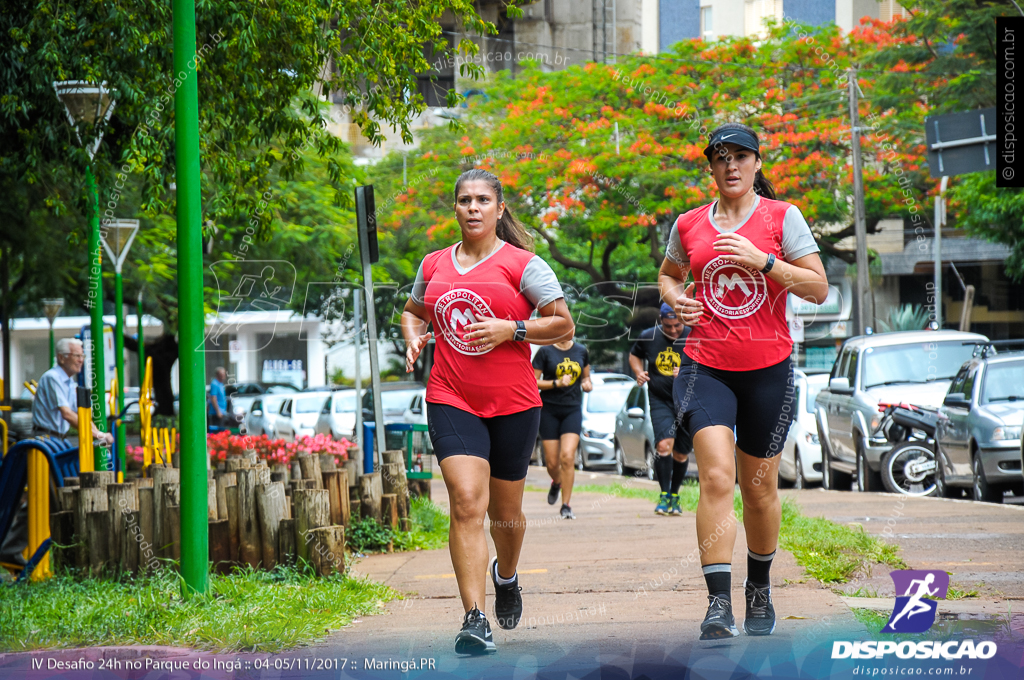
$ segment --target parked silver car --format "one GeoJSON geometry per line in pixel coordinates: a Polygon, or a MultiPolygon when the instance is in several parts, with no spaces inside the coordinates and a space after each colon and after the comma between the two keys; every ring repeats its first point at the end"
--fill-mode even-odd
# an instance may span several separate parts
{"type": "Polygon", "coordinates": [[[334,390],[324,403],[314,428],[316,434],[326,434],[335,439],[346,438],[354,442],[358,401],[355,389],[345,389],[343,390],[334,390]]]}
{"type": "Polygon", "coordinates": [[[264,394],[255,399],[245,419],[245,433],[253,436],[264,435],[272,439],[277,438],[277,422],[281,415],[281,409],[289,397],[283,394],[264,394]]]}
{"type": "Polygon", "coordinates": [[[795,403],[796,416],[793,421],[781,453],[779,465],[779,477],[784,486],[802,489],[811,484],[820,482],[822,478],[822,454],[814,417],[816,396],[828,383],[829,377],[828,373],[807,374],[803,371],[797,369],[794,373],[796,394],[795,403]]]}
{"type": "MultiPolygon", "coordinates": [[[[633,386],[627,395],[626,400],[615,419],[615,438],[613,444],[615,448],[615,471],[619,474],[639,474],[651,480],[655,477],[653,466],[656,449],[653,426],[650,414],[650,405],[647,382],[642,386],[637,386],[634,381],[633,386]]],[[[695,476],[697,470],[695,456],[691,455],[689,459],[688,476],[695,476]]]]}
{"type": "Polygon", "coordinates": [[[325,401],[331,394],[330,392],[308,393],[303,392],[289,396],[281,411],[281,417],[277,422],[276,427],[278,435],[288,441],[292,441],[305,436],[314,436],[316,424],[325,401]]]}
{"type": "Polygon", "coordinates": [[[880,421],[879,403],[905,403],[934,408],[939,406],[956,372],[972,355],[973,347],[963,343],[988,340],[984,335],[942,330],[897,332],[853,337],[845,342],[832,369],[828,385],[815,399],[815,418],[823,455],[823,485],[831,490],[849,490],[854,476],[860,491],[881,491],[880,458],[893,447],[881,434],[874,434],[880,421]]]}
{"type": "Polygon", "coordinates": [[[963,365],[954,378],[939,410],[940,416],[936,437],[941,457],[936,482],[937,494],[947,496],[958,495],[959,488],[968,487],[974,500],[1001,503],[1005,491],[1024,492],[1020,448],[1024,418],[1024,354],[1016,352],[1005,355],[993,355],[985,351],[963,365]]]}

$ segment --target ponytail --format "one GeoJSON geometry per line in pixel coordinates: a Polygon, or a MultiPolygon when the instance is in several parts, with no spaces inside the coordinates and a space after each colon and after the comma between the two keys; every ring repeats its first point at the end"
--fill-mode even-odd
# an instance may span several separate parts
{"type": "Polygon", "coordinates": [[[526,230],[519,220],[513,216],[512,212],[507,203],[503,213],[497,222],[496,229],[496,233],[499,238],[518,248],[531,252],[534,250],[534,239],[526,230]]]}
{"type": "Polygon", "coordinates": [[[754,191],[760,196],[773,200],[776,200],[776,192],[774,186],[764,175],[761,170],[757,170],[754,181],[753,186],[754,191]]]}
{"type": "MultiPolygon", "coordinates": [[[[534,251],[534,240],[519,220],[515,218],[507,203],[504,210],[498,219],[496,227],[496,237],[516,247],[530,252],[534,251]]],[[[462,182],[479,180],[487,182],[494,192],[498,203],[504,202],[503,189],[500,180],[493,174],[482,169],[474,168],[463,173],[457,180],[455,186],[455,199],[456,203],[462,182]]]]}

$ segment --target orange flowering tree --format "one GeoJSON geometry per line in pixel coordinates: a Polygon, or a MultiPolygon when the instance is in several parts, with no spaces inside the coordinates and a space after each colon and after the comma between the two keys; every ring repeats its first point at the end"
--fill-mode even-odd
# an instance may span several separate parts
{"type": "MultiPolygon", "coordinates": [[[[774,25],[765,39],[731,38],[713,42],[695,40],[678,43],[670,54],[621,58],[617,64],[590,63],[550,73],[530,69],[515,76],[500,72],[463,110],[464,131],[425,130],[419,149],[408,156],[408,185],[401,186],[402,157],[390,157],[373,169],[374,181],[389,200],[378,202],[383,252],[393,253],[381,266],[398,285],[410,283],[423,254],[459,240],[459,229],[452,210],[454,180],[463,171],[475,166],[494,172],[503,183],[507,203],[535,237],[538,252],[554,266],[573,309],[579,337],[618,352],[627,341],[623,327],[649,325],[654,312],[634,313],[657,303],[656,279],[669,230],[678,214],[712,201],[717,196],[703,153],[709,131],[726,120],[747,123],[760,132],[765,175],[774,183],[779,197],[801,208],[827,257],[853,261],[853,250],[836,245],[853,234],[852,185],[847,69],[895,43],[890,25],[869,21],[845,36],[834,27],[774,25]]],[[[920,217],[926,190],[922,120],[928,109],[922,98],[886,110],[872,104],[873,72],[861,70],[858,80],[864,99],[860,109],[868,232],[887,216],[920,217]]]]}

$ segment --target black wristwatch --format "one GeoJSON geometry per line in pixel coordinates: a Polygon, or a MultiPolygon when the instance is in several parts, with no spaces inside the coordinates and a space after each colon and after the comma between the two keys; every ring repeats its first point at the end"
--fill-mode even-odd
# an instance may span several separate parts
{"type": "Polygon", "coordinates": [[[765,267],[761,269],[761,273],[767,274],[771,271],[776,261],[776,257],[773,253],[769,253],[765,267]]]}
{"type": "Polygon", "coordinates": [[[520,320],[516,320],[516,329],[514,333],[514,341],[525,341],[527,332],[524,321],[520,320]]]}

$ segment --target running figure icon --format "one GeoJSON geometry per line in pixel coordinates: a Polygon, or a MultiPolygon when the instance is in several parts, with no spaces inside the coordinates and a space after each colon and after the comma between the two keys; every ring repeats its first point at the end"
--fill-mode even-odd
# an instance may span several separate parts
{"type": "Polygon", "coordinates": [[[923,579],[915,579],[910,582],[911,587],[918,583],[917,591],[910,596],[902,611],[889,622],[889,627],[894,628],[897,621],[905,615],[908,619],[916,614],[932,611],[932,607],[920,600],[926,595],[933,596],[939,592],[939,588],[931,589],[928,586],[933,583],[935,579],[934,574],[930,573],[923,579]]]}
{"type": "Polygon", "coordinates": [[[937,609],[936,599],[945,599],[949,584],[949,575],[943,571],[921,570],[900,570],[891,572],[897,594],[895,606],[889,621],[881,632],[890,633],[914,633],[927,631],[934,622],[937,609]]]}

